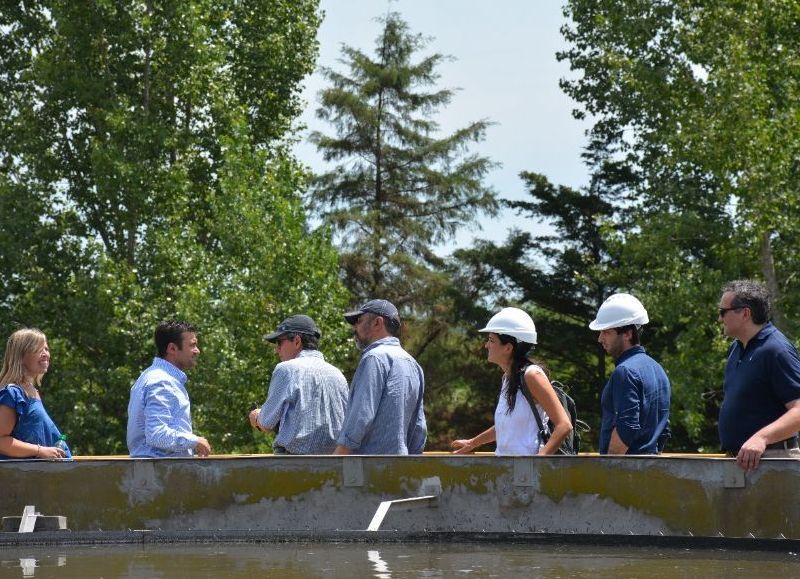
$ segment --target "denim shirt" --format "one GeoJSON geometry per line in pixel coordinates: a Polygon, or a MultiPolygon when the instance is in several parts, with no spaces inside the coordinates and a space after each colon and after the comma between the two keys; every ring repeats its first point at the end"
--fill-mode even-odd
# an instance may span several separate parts
{"type": "Polygon", "coordinates": [[[663,437],[669,432],[670,382],[663,368],[645,352],[642,346],[634,346],[623,353],[616,361],[616,367],[604,389],[601,398],[602,414],[599,450],[602,455],[608,453],[612,430],[616,429],[618,434],[623,442],[629,447],[627,454],[657,454],[663,442],[663,437]]]}
{"type": "Polygon", "coordinates": [[[192,426],[190,402],[185,386],[188,377],[183,371],[164,359],[156,357],[150,367],[145,370],[131,388],[128,410],[127,443],[131,457],[186,457],[191,456],[199,438],[192,434],[192,426]]]}
{"type": "Polygon", "coordinates": [[[422,369],[412,356],[405,351],[396,337],[386,337],[373,342],[363,351],[360,363],[353,378],[348,408],[343,427],[336,442],[358,454],[419,454],[423,451],[427,434],[427,429],[423,406],[424,376],[422,369]]]}

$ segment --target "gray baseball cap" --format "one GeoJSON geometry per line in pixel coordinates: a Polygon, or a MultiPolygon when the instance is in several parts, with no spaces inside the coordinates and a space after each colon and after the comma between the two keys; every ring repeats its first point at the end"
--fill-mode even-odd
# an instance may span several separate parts
{"type": "Polygon", "coordinates": [[[345,319],[349,324],[353,324],[357,321],[358,317],[365,313],[372,313],[389,319],[395,321],[399,326],[400,320],[398,309],[388,300],[376,299],[367,302],[358,309],[344,314],[345,319]]]}
{"type": "Polygon", "coordinates": [[[282,321],[274,332],[263,336],[264,340],[271,342],[275,342],[281,336],[287,334],[302,334],[311,335],[320,338],[322,334],[312,318],[306,315],[294,315],[282,321]]]}

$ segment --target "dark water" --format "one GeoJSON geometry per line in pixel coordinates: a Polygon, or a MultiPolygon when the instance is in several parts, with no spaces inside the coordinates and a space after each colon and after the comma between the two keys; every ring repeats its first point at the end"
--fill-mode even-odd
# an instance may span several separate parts
{"type": "Polygon", "coordinates": [[[152,545],[105,545],[90,547],[33,547],[0,549],[0,577],[27,578],[158,578],[341,577],[347,579],[405,577],[616,577],[670,578],[677,577],[744,577],[751,579],[766,577],[800,577],[800,557],[794,552],[764,552],[693,549],[689,550],[648,547],[608,547],[564,545],[441,544],[291,543],[287,544],[264,543],[260,544],[152,545]]]}

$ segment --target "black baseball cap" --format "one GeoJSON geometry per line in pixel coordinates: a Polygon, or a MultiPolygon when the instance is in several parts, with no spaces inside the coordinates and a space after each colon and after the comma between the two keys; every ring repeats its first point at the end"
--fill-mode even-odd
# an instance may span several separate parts
{"type": "Polygon", "coordinates": [[[264,340],[271,342],[275,342],[281,336],[287,334],[302,334],[311,335],[320,338],[322,334],[312,318],[306,315],[294,315],[282,321],[274,332],[263,336],[264,340]]]}
{"type": "Polygon", "coordinates": [[[353,324],[357,321],[358,317],[365,313],[372,313],[392,320],[400,325],[400,318],[397,308],[389,301],[381,299],[375,299],[367,302],[358,309],[344,314],[345,319],[349,324],[353,324]]]}

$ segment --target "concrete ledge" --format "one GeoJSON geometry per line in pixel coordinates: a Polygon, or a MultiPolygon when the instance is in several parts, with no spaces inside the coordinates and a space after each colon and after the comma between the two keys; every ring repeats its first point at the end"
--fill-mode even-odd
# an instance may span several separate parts
{"type": "Polygon", "coordinates": [[[788,539],[761,539],[635,535],[599,535],[528,533],[417,532],[380,531],[376,532],[354,531],[288,531],[280,532],[241,530],[197,531],[156,531],[130,530],[129,531],[45,532],[30,534],[0,534],[0,550],[22,546],[127,544],[185,544],[334,543],[353,543],[376,544],[399,543],[478,543],[531,544],[653,547],[676,548],[730,549],[753,551],[786,552],[800,550],[800,540],[788,539]]]}
{"type": "MultiPolygon", "coordinates": [[[[64,516],[53,516],[35,515],[35,524],[33,532],[68,531],[67,524],[67,518],[64,516]]],[[[7,517],[2,517],[2,532],[10,532],[17,533],[23,518],[24,517],[12,516],[7,517]]]]}
{"type": "Polygon", "coordinates": [[[160,533],[189,533],[190,537],[249,532],[261,537],[300,532],[325,535],[366,529],[381,503],[430,494],[422,491],[425,481],[436,477],[441,489],[435,509],[393,508],[380,528],[401,533],[443,533],[447,536],[485,536],[498,533],[502,538],[526,534],[553,536],[590,535],[592,540],[605,536],[695,537],[751,540],[800,539],[800,459],[764,459],[756,472],[740,472],[733,459],[705,457],[505,457],[465,455],[364,456],[355,461],[335,456],[247,456],[201,459],[96,459],[68,461],[3,461],[0,468],[4,488],[0,496],[0,515],[19,515],[27,504],[42,512],[64,515],[75,533],[103,532],[99,540],[116,541],[107,532],[126,533],[129,529],[160,533]]]}

